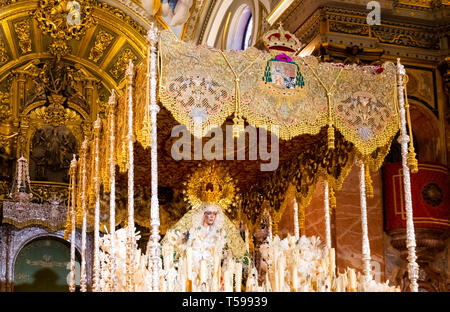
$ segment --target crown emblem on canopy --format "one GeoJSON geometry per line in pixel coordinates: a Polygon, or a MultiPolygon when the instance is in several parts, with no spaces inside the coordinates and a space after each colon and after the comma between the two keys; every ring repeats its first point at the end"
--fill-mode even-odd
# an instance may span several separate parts
{"type": "Polygon", "coordinates": [[[293,34],[288,31],[284,30],[280,21],[278,29],[274,29],[267,32],[263,35],[263,41],[266,47],[270,50],[281,51],[291,53],[298,51],[302,47],[301,43],[293,34]]]}
{"type": "Polygon", "coordinates": [[[219,206],[226,211],[235,199],[237,189],[233,180],[226,170],[226,169],[213,163],[214,164],[196,170],[189,178],[187,183],[187,188],[184,192],[186,199],[194,209],[203,204],[214,204],[219,206]]]}

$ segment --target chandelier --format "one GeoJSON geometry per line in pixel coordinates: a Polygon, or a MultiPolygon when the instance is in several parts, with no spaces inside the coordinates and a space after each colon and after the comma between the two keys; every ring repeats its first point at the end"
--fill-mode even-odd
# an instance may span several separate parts
{"type": "Polygon", "coordinates": [[[29,170],[28,163],[27,159],[22,156],[17,161],[17,165],[16,172],[12,186],[11,191],[9,195],[13,201],[24,202],[29,202],[33,196],[31,192],[31,186],[29,174],[29,170]]]}

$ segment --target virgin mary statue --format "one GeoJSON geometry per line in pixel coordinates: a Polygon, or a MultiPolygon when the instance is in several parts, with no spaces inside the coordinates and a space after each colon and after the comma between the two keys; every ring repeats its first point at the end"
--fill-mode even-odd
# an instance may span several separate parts
{"type": "Polygon", "coordinates": [[[175,255],[175,261],[180,255],[184,255],[188,252],[191,253],[192,262],[194,267],[204,260],[211,265],[215,257],[219,257],[220,260],[232,259],[233,261],[244,262],[248,263],[248,255],[244,241],[242,239],[238,230],[228,217],[224,213],[223,209],[228,209],[235,197],[235,189],[233,181],[221,167],[212,166],[196,172],[190,178],[186,194],[187,199],[194,208],[186,213],[168,232],[163,240],[163,250],[167,248],[169,244],[175,255]]]}

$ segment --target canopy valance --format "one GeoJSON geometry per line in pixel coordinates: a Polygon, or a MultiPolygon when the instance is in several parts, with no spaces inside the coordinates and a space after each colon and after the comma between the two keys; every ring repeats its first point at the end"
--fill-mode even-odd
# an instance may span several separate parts
{"type": "Polygon", "coordinates": [[[180,41],[169,32],[163,30],[159,47],[160,65],[159,88],[159,99],[179,123],[186,125],[195,136],[205,135],[212,128],[222,126],[227,118],[232,115],[242,118],[250,125],[277,131],[280,139],[287,140],[299,135],[308,134],[317,135],[322,127],[332,126],[341,132],[346,140],[353,143],[358,152],[365,156],[373,153],[376,149],[390,145],[392,139],[399,129],[398,112],[396,102],[396,66],[390,62],[380,66],[364,66],[322,63],[315,57],[290,57],[284,53],[277,55],[252,48],[242,51],[223,51],[180,41]]]}

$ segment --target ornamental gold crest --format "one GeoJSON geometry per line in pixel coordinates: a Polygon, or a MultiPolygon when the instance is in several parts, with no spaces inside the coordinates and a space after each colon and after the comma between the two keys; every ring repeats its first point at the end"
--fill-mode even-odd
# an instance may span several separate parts
{"type": "Polygon", "coordinates": [[[91,0],[41,0],[37,9],[32,13],[43,33],[48,35],[54,39],[49,52],[59,57],[67,54],[71,51],[66,42],[73,39],[80,40],[88,28],[94,24],[94,20],[92,16],[92,9],[91,0]]]}

